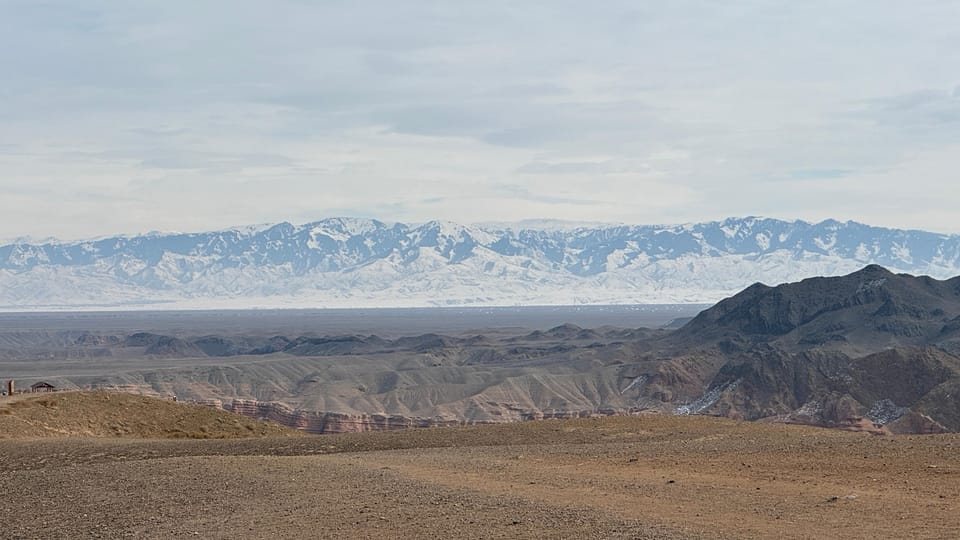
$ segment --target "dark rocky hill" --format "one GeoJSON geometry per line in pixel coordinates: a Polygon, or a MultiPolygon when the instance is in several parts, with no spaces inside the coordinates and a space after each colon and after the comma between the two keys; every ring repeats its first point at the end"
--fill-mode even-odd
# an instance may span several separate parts
{"type": "Polygon", "coordinates": [[[660,393],[648,396],[663,398],[663,388],[704,388],[703,396],[680,396],[690,402],[677,411],[835,426],[914,432],[960,430],[960,395],[949,391],[960,383],[960,278],[944,281],[889,272],[881,267],[873,265],[843,277],[815,278],[773,287],[757,284],[699,314],[685,326],[658,342],[660,350],[674,356],[662,363],[648,379],[660,393]],[[677,370],[672,366],[692,363],[699,366],[699,370],[677,370]]]}
{"type": "Polygon", "coordinates": [[[860,271],[841,277],[819,277],[773,287],[757,284],[703,312],[677,332],[671,340],[689,344],[719,343],[747,345],[760,342],[771,343],[788,350],[828,349],[855,352],[873,352],[892,347],[905,346],[945,345],[949,349],[960,334],[960,277],[945,281],[894,273],[872,264],[860,271]]]}

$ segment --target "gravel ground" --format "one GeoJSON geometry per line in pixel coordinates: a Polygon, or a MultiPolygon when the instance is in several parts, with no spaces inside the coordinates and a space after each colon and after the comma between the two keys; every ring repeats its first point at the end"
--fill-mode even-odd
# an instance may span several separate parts
{"type": "Polygon", "coordinates": [[[722,538],[960,538],[960,439],[959,435],[888,437],[797,427],[743,423],[708,418],[643,416],[335,436],[224,440],[153,440],[53,439],[0,441],[0,472],[4,479],[0,515],[4,538],[722,538]]]}

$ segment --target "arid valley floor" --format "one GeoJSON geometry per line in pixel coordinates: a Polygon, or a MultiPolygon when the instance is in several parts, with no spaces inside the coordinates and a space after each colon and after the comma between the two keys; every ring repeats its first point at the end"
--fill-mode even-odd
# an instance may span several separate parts
{"type": "Polygon", "coordinates": [[[70,390],[0,398],[0,538],[860,538],[960,539],[960,278],[939,281],[869,266],[853,274],[769,287],[758,284],[699,313],[674,307],[636,308],[323,312],[9,315],[0,319],[0,374],[17,388],[70,390]]]}
{"type": "Polygon", "coordinates": [[[457,428],[428,428],[393,432],[310,436],[219,411],[136,396],[69,392],[0,402],[0,473],[4,479],[0,503],[3,538],[869,538],[956,538],[960,533],[960,435],[890,436],[712,418],[647,415],[595,419],[553,420],[457,428]],[[143,421],[130,422],[132,409],[143,421]],[[85,419],[77,423],[76,411],[84,411],[85,419]]]}

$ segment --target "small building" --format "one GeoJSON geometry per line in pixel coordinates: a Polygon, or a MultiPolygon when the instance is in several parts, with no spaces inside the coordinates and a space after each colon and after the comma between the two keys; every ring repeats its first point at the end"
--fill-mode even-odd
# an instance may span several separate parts
{"type": "Polygon", "coordinates": [[[37,393],[38,392],[52,392],[56,391],[56,387],[52,384],[45,382],[41,381],[31,385],[31,392],[37,393]]]}

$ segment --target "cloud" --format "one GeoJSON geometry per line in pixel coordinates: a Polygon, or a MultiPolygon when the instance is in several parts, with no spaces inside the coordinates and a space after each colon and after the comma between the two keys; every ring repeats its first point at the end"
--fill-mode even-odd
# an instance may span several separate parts
{"type": "Polygon", "coordinates": [[[178,151],[170,154],[156,154],[145,156],[140,162],[141,167],[161,169],[197,169],[210,171],[231,172],[238,172],[247,168],[268,168],[289,167],[295,165],[295,161],[285,156],[266,154],[234,154],[211,152],[178,151]]]}
{"type": "Polygon", "coordinates": [[[842,178],[842,177],[851,175],[855,171],[844,169],[806,169],[793,171],[789,174],[789,178],[796,180],[816,180],[842,178]]]}
{"type": "Polygon", "coordinates": [[[615,0],[588,6],[573,0],[492,1],[466,4],[418,0],[400,3],[373,0],[309,2],[291,0],[137,3],[10,0],[0,5],[0,195],[0,223],[6,236],[82,236],[161,229],[209,229],[244,223],[313,219],[336,214],[357,214],[389,220],[517,220],[532,217],[595,221],[657,222],[692,221],[744,214],[885,221],[887,225],[918,226],[936,214],[940,230],[960,230],[942,183],[959,164],[951,155],[960,119],[960,88],[952,67],[960,64],[960,48],[953,23],[960,14],[955,2],[929,2],[922,8],[890,0],[875,2],[867,12],[853,2],[646,2],[615,0]],[[905,186],[925,185],[930,195],[905,198],[905,186]],[[902,207],[908,199],[926,211],[902,207]]]}
{"type": "Polygon", "coordinates": [[[945,89],[924,89],[868,101],[866,114],[881,124],[902,128],[938,128],[960,124],[960,94],[955,87],[952,91],[945,89]]]}
{"type": "MultiPolygon", "coordinates": [[[[650,173],[654,171],[648,161],[619,159],[605,159],[597,161],[563,161],[555,162],[537,161],[526,163],[517,169],[517,173],[531,175],[568,175],[591,176],[615,174],[650,173]]],[[[657,156],[649,156],[651,160],[656,160],[657,156]]]]}
{"type": "Polygon", "coordinates": [[[543,203],[584,206],[596,205],[600,204],[600,201],[570,197],[559,196],[553,195],[548,192],[543,192],[533,191],[518,185],[510,184],[499,186],[498,190],[514,199],[518,199],[543,203]]]}

